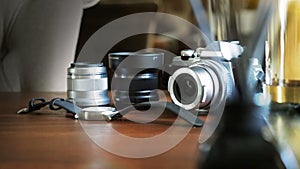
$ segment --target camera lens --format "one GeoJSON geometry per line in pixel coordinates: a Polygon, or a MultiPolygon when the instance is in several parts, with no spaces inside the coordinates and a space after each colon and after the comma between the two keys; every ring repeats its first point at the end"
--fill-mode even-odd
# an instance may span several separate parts
{"type": "Polygon", "coordinates": [[[177,100],[180,100],[182,104],[189,104],[193,102],[196,98],[198,92],[198,88],[195,79],[193,79],[193,77],[188,74],[182,74],[176,78],[174,85],[174,94],[177,100]]]}
{"type": "Polygon", "coordinates": [[[113,97],[115,103],[118,108],[122,108],[127,106],[131,104],[133,105],[137,103],[159,100],[158,95],[156,91],[159,87],[159,80],[160,70],[163,66],[164,53],[161,53],[123,52],[116,53],[109,53],[109,65],[110,69],[114,72],[112,85],[113,97]]]}
{"type": "Polygon", "coordinates": [[[210,103],[214,93],[213,82],[211,75],[207,67],[203,67],[200,65],[198,66],[181,68],[175,71],[173,75],[169,79],[168,86],[168,90],[170,94],[172,101],[179,106],[189,110],[196,108],[203,108],[208,107],[210,103]]]}
{"type": "Polygon", "coordinates": [[[100,106],[109,105],[110,99],[108,96],[108,82],[106,69],[102,63],[72,63],[68,69],[67,86],[68,89],[67,94],[68,100],[75,102],[75,104],[81,107],[100,106]]]}

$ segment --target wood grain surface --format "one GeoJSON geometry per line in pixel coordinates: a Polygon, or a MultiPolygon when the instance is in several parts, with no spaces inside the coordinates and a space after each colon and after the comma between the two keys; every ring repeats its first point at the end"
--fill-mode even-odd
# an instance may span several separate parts
{"type": "MultiPolygon", "coordinates": [[[[19,115],[16,114],[17,110],[27,106],[29,100],[34,97],[43,97],[47,99],[55,97],[65,97],[65,93],[0,93],[0,169],[19,168],[25,169],[28,168],[53,168],[58,169],[62,168],[83,169],[114,169],[167,168],[183,168],[188,169],[197,168],[197,161],[199,156],[198,147],[198,139],[201,128],[192,128],[186,137],[176,146],[170,150],[162,154],[147,158],[127,158],[116,155],[104,150],[94,143],[86,134],[81,127],[80,122],[71,118],[67,117],[63,110],[56,111],[52,111],[47,108],[44,108],[31,114],[19,115]]],[[[121,120],[110,122],[98,122],[105,127],[109,126],[123,134],[133,137],[149,137],[157,135],[168,129],[177,117],[169,113],[165,113],[153,122],[145,124],[136,123],[126,120],[121,120]]],[[[111,130],[107,130],[102,133],[109,135],[111,130]]],[[[119,142],[117,146],[126,146],[119,142]]]]}

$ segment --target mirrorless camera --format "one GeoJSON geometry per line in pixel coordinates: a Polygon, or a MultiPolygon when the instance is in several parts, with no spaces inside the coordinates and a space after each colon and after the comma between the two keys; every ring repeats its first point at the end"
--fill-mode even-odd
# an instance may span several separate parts
{"type": "Polygon", "coordinates": [[[172,101],[179,106],[187,110],[195,110],[208,109],[211,105],[213,99],[217,99],[216,102],[220,102],[220,99],[226,99],[226,103],[229,103],[237,99],[237,90],[234,77],[234,65],[232,61],[234,58],[238,58],[243,52],[243,48],[236,43],[216,41],[210,44],[205,48],[198,48],[195,50],[187,50],[181,51],[181,56],[176,57],[173,59],[172,66],[178,68],[170,77],[168,83],[168,88],[172,101]]]}

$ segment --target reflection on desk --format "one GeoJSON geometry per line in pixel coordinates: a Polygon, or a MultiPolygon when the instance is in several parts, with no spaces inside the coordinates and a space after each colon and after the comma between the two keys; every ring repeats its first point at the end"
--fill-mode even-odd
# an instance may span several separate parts
{"type": "Polygon", "coordinates": [[[297,112],[290,107],[285,107],[284,109],[278,110],[272,110],[270,114],[268,114],[267,119],[273,132],[273,134],[278,144],[278,149],[280,150],[282,158],[287,162],[286,167],[289,168],[299,168],[300,164],[300,147],[299,143],[300,139],[300,119],[299,112],[297,112]],[[294,163],[298,164],[298,166],[297,167],[294,163]]]}

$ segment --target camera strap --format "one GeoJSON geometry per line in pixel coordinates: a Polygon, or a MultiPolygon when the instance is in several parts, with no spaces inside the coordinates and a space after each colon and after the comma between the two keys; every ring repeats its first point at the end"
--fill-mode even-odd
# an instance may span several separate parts
{"type": "Polygon", "coordinates": [[[154,101],[150,102],[144,102],[133,105],[131,105],[118,111],[118,114],[116,114],[111,116],[112,120],[114,120],[120,118],[120,116],[124,116],[125,115],[131,111],[136,110],[136,107],[148,107],[148,106],[160,108],[164,108],[169,111],[179,116],[191,124],[192,124],[196,127],[200,127],[203,126],[203,122],[195,115],[192,112],[188,111],[181,107],[175,104],[167,102],[157,101],[154,101]]]}
{"type": "Polygon", "coordinates": [[[56,110],[63,109],[67,111],[68,113],[72,113],[75,119],[86,120],[105,120],[110,121],[119,119],[131,111],[136,110],[136,107],[140,107],[151,106],[160,108],[164,108],[169,111],[179,116],[196,127],[200,127],[204,124],[198,117],[191,112],[184,109],[172,103],[155,101],[156,102],[146,102],[140,103],[126,107],[118,111],[113,107],[95,107],[81,108],[77,106],[73,103],[69,101],[62,98],[55,98],[47,101],[43,98],[34,98],[29,101],[29,104],[27,108],[23,108],[18,111],[17,110],[17,114],[25,114],[39,110],[44,107],[48,105],[51,110],[56,110]]]}

